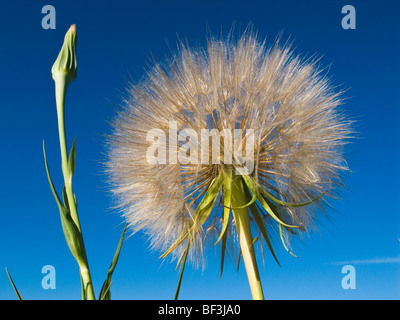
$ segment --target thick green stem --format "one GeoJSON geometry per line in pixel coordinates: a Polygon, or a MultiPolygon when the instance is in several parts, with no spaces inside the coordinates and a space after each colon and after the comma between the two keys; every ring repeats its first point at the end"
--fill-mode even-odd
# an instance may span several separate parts
{"type": "MultiPolygon", "coordinates": [[[[65,100],[68,83],[64,74],[60,73],[54,77],[56,88],[56,98],[58,122],[59,135],[62,166],[62,170],[64,178],[64,183],[71,217],[82,236],[82,233],[77,210],[75,198],[72,187],[72,175],[68,168],[68,156],[65,131],[64,111],[65,109],[65,100]]],[[[81,276],[84,284],[86,294],[88,300],[95,300],[94,292],[90,274],[87,257],[83,241],[83,237],[81,237],[82,247],[82,256],[78,261],[81,276]]]]}
{"type": "Polygon", "coordinates": [[[250,287],[253,299],[256,300],[264,300],[264,297],[261,284],[253,243],[253,238],[252,238],[248,208],[238,208],[246,204],[245,188],[243,180],[241,176],[236,175],[233,172],[232,181],[232,189],[231,202],[232,208],[236,208],[232,210],[236,225],[243,259],[245,266],[250,287]]]}

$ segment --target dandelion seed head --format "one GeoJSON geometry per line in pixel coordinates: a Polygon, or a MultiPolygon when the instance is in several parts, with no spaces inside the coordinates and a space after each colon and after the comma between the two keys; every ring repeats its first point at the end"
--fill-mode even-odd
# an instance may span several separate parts
{"type": "MultiPolygon", "coordinates": [[[[333,195],[338,185],[342,185],[341,175],[347,168],[343,155],[343,146],[351,135],[350,123],[340,110],[342,92],[336,92],[329,79],[318,67],[318,60],[306,60],[295,55],[290,45],[281,45],[278,41],[269,47],[251,32],[247,32],[235,42],[231,39],[209,39],[205,48],[193,49],[181,42],[177,53],[164,64],[155,64],[140,83],[130,86],[124,107],[120,109],[112,124],[113,131],[108,140],[107,170],[118,205],[134,232],[141,230],[149,236],[151,246],[157,250],[165,250],[185,232],[196,214],[195,210],[212,182],[226,166],[238,167],[244,160],[253,161],[254,170],[250,174],[260,185],[281,200],[290,203],[305,203],[327,191],[327,195],[304,207],[282,207],[282,219],[288,223],[300,226],[295,235],[315,229],[319,214],[326,205],[326,196],[333,195]],[[204,130],[242,129],[243,146],[247,140],[246,129],[252,129],[254,133],[254,146],[250,154],[241,153],[229,163],[224,162],[225,153],[237,154],[237,147],[223,139],[220,145],[219,163],[211,163],[213,142],[205,141],[200,133],[204,130]],[[148,139],[148,132],[155,128],[166,134],[157,140],[166,146],[165,163],[150,164],[145,155],[156,141],[148,139]],[[190,156],[200,157],[199,146],[203,143],[209,144],[208,163],[185,163],[170,160],[179,159],[182,145],[190,147],[190,156]],[[171,121],[175,124],[178,133],[188,130],[197,134],[197,141],[191,140],[179,141],[176,150],[170,139],[171,121]]],[[[198,226],[195,233],[195,246],[191,246],[190,257],[199,260],[207,243],[215,241],[221,231],[222,219],[221,194],[211,214],[204,223],[198,226]]],[[[234,219],[231,218],[228,229],[230,246],[235,247],[234,219]]],[[[277,231],[268,215],[264,214],[262,219],[270,232],[277,231]]],[[[174,251],[175,257],[179,257],[185,248],[182,244],[174,251]]],[[[292,234],[284,229],[286,239],[292,234]]]]}

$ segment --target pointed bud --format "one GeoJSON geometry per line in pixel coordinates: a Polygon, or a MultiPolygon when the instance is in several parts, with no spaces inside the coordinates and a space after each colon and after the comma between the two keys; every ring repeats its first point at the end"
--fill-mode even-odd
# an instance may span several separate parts
{"type": "Polygon", "coordinates": [[[71,26],[65,36],[63,45],[57,59],[53,65],[52,70],[52,75],[54,80],[58,79],[59,77],[63,77],[65,80],[67,85],[75,80],[77,75],[76,48],[77,37],[76,28],[75,24],[71,26]]]}

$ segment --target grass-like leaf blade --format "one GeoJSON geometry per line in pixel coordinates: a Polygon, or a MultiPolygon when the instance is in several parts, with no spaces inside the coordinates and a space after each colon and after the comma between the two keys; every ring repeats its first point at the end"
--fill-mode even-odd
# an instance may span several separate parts
{"type": "Polygon", "coordinates": [[[175,295],[174,300],[178,300],[178,298],[182,281],[184,271],[186,264],[187,259],[190,245],[190,241],[189,240],[186,248],[184,252],[184,257],[178,282],[177,289],[175,295]]]}
{"type": "Polygon", "coordinates": [[[123,242],[128,224],[128,222],[126,222],[125,226],[122,233],[121,237],[113,259],[111,264],[107,272],[107,277],[103,284],[101,291],[99,296],[101,300],[111,300],[111,294],[110,289],[111,283],[111,279],[116,266],[119,258],[120,252],[123,242]]]}
{"type": "Polygon", "coordinates": [[[7,275],[15,292],[19,300],[23,300],[23,299],[16,287],[7,269],[8,268],[5,268],[7,275]]]}

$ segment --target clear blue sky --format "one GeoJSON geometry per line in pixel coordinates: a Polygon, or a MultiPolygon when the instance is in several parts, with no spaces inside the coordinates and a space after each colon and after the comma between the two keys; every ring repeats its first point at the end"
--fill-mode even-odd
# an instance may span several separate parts
{"type": "MultiPolygon", "coordinates": [[[[330,67],[329,73],[336,84],[349,88],[345,107],[349,115],[358,121],[359,138],[346,148],[347,157],[352,173],[344,177],[349,189],[342,192],[343,199],[331,202],[335,209],[328,209],[331,221],[325,221],[320,234],[312,234],[310,240],[292,243],[299,260],[282,250],[277,251],[282,268],[268,255],[264,266],[260,266],[265,296],[270,299],[400,299],[400,281],[399,164],[399,142],[400,26],[398,22],[400,1],[303,1],[287,0],[237,1],[233,0],[193,1],[59,1],[45,1],[2,1],[0,5],[0,163],[1,173],[0,196],[0,299],[16,298],[3,268],[8,268],[25,299],[80,299],[80,282],[76,264],[66,245],[62,233],[58,211],[47,182],[42,153],[42,141],[45,140],[50,169],[58,191],[62,187],[53,82],[50,71],[69,26],[75,22],[78,32],[78,78],[68,89],[66,122],[69,145],[77,136],[77,163],[74,184],[84,236],[96,294],[100,291],[122,230],[122,219],[111,210],[112,200],[107,192],[100,163],[103,158],[102,134],[109,131],[106,122],[114,116],[113,106],[120,102],[120,95],[130,78],[139,79],[152,54],[158,61],[170,53],[167,43],[174,48],[178,37],[188,39],[191,44],[204,44],[208,32],[227,34],[235,21],[236,30],[244,29],[251,21],[261,37],[272,40],[282,31],[284,38],[292,37],[298,53],[322,55],[321,63],[330,67]],[[356,30],[345,30],[341,28],[342,6],[352,4],[356,9],[356,30]],[[42,6],[52,4],[56,10],[56,30],[45,30],[41,28],[42,6]],[[356,290],[343,290],[341,267],[351,263],[356,269],[356,290]],[[41,286],[43,265],[53,265],[56,270],[56,290],[44,290],[41,286]]],[[[141,233],[127,239],[122,249],[120,260],[113,278],[112,293],[114,299],[173,299],[179,273],[174,272],[175,265],[157,259],[158,253],[148,251],[146,240],[141,233]]],[[[244,267],[237,273],[233,263],[228,263],[220,281],[218,254],[209,256],[205,271],[187,268],[180,294],[181,299],[251,299],[244,267]]]]}

